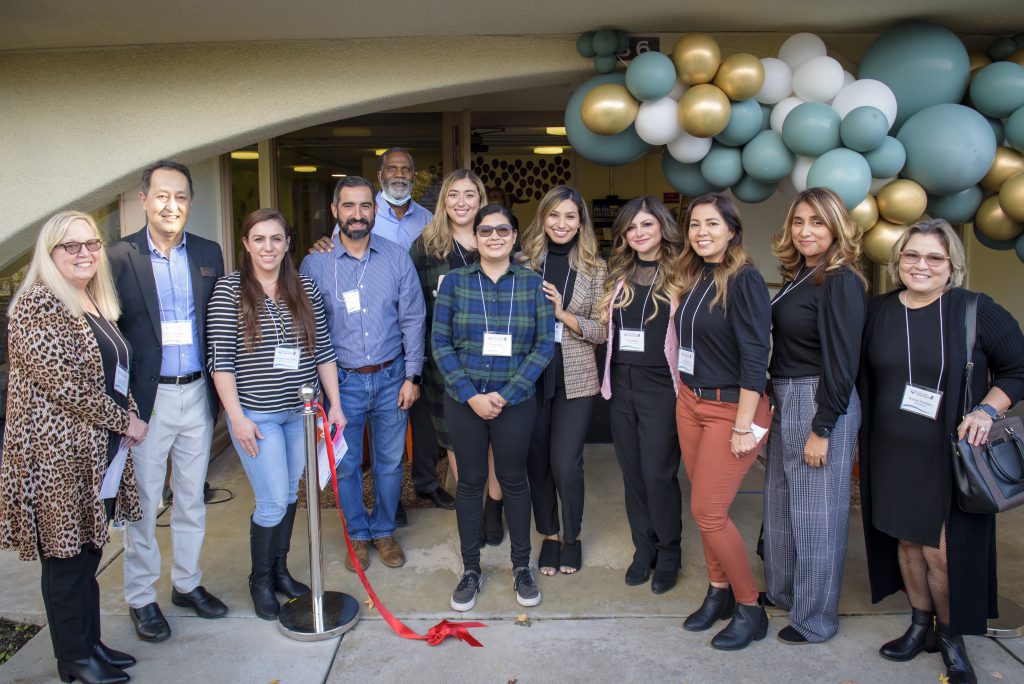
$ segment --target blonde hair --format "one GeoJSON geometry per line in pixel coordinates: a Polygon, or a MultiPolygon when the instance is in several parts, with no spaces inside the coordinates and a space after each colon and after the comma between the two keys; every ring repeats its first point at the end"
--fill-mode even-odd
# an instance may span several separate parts
{"type": "MultiPolygon", "coordinates": [[[[71,224],[78,219],[87,223],[96,239],[102,239],[96,224],[90,215],[77,211],[63,211],[53,216],[43,225],[37,238],[32,258],[24,281],[11,301],[9,311],[13,309],[20,298],[36,283],[46,286],[63,304],[74,317],[83,317],[85,312],[77,288],[66,280],[57,268],[50,254],[63,240],[71,224]]],[[[91,295],[101,315],[109,321],[116,321],[120,316],[120,305],[113,283],[104,246],[98,252],[98,268],[86,288],[91,295]]]]}
{"type": "Polygon", "coordinates": [[[914,224],[901,235],[894,244],[891,257],[887,266],[887,272],[894,286],[900,289],[905,289],[905,285],[900,277],[899,269],[900,255],[911,237],[917,234],[936,236],[943,244],[950,259],[951,272],[949,280],[946,285],[945,290],[961,286],[966,276],[966,257],[962,243],[956,232],[948,222],[942,219],[929,219],[914,224]]]}
{"type": "Polygon", "coordinates": [[[474,184],[478,192],[480,199],[479,209],[487,204],[486,190],[480,178],[472,171],[468,169],[458,169],[446,175],[442,183],[432,221],[423,229],[422,236],[424,252],[429,256],[439,260],[446,259],[453,249],[452,244],[454,232],[446,210],[446,198],[454,183],[459,180],[468,179],[474,184]]]}
{"type": "Polygon", "coordinates": [[[525,231],[522,240],[522,260],[529,267],[536,271],[541,271],[548,251],[548,239],[544,226],[546,219],[558,205],[567,200],[572,201],[576,206],[579,217],[578,240],[569,253],[569,264],[574,270],[594,273],[598,267],[598,245],[592,222],[585,202],[582,197],[575,189],[561,185],[550,189],[540,201],[535,217],[525,231]]]}
{"type": "MultiPolygon", "coordinates": [[[[708,305],[709,311],[721,303],[723,315],[727,315],[728,282],[733,276],[744,268],[755,265],[742,244],[743,227],[736,204],[727,196],[717,193],[707,193],[692,200],[688,207],[682,228],[688,232],[693,211],[697,206],[708,205],[713,206],[729,229],[735,234],[729,241],[721,263],[714,271],[713,277],[716,293],[708,305]]],[[[674,274],[680,293],[686,293],[692,290],[704,275],[705,260],[693,250],[689,237],[683,241],[683,248],[674,274]]]]}
{"type": "Polygon", "coordinates": [[[781,231],[775,236],[772,252],[780,261],[778,269],[784,282],[793,282],[804,263],[804,258],[794,245],[792,225],[799,204],[807,204],[815,215],[819,217],[830,232],[833,241],[822,260],[824,268],[817,271],[811,278],[811,283],[820,284],[829,272],[835,272],[847,266],[857,275],[864,287],[868,288],[868,282],[857,267],[862,252],[861,247],[863,231],[859,225],[850,219],[844,204],[834,191],[820,187],[813,187],[798,193],[792,201],[781,231]]]}

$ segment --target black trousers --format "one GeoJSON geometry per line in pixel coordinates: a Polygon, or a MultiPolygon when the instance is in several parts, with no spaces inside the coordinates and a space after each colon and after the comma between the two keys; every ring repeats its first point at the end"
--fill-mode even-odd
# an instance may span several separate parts
{"type": "Polygon", "coordinates": [[[564,387],[558,387],[550,400],[537,395],[537,414],[531,442],[528,463],[528,472],[536,529],[542,535],[559,534],[558,504],[561,500],[563,542],[574,543],[581,531],[584,501],[584,475],[583,448],[591,417],[595,396],[567,399],[564,387]]]}
{"type": "Polygon", "coordinates": [[[656,569],[677,570],[681,563],[681,497],[678,474],[681,463],[675,416],[675,395],[668,369],[612,364],[611,371],[610,423],[616,456],[623,474],[626,512],[635,549],[634,561],[645,564],[655,564],[656,569]]]}
{"type": "Polygon", "coordinates": [[[83,546],[80,553],[70,558],[51,558],[41,557],[41,590],[55,657],[59,660],[66,661],[88,658],[92,655],[92,648],[100,639],[100,614],[99,591],[96,574],[102,554],[98,547],[88,544],[83,546]]]}
{"type": "Polygon", "coordinates": [[[530,562],[530,524],[531,506],[527,470],[529,440],[524,437],[533,429],[537,404],[532,398],[514,406],[506,406],[496,419],[486,420],[479,417],[468,404],[459,403],[445,394],[445,415],[458,458],[459,476],[455,500],[464,569],[480,572],[480,533],[482,521],[483,495],[486,488],[488,473],[488,446],[493,446],[495,471],[502,491],[511,547],[512,567],[528,567],[530,562]]]}
{"type": "Polygon", "coordinates": [[[439,455],[441,450],[437,440],[431,416],[430,406],[425,397],[421,395],[409,410],[409,421],[412,433],[412,450],[411,477],[415,490],[419,492],[428,493],[435,491],[439,486],[436,475],[436,468],[439,455]]]}

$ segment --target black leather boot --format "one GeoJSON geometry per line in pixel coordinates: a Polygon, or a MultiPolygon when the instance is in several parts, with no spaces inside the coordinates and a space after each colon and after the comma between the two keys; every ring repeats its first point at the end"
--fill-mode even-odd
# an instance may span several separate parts
{"type": "Polygon", "coordinates": [[[129,675],[122,670],[109,665],[98,658],[95,655],[85,659],[66,661],[58,660],[58,676],[62,682],[70,682],[77,681],[83,684],[120,684],[131,679],[129,675]]]}
{"type": "Polygon", "coordinates": [[[937,640],[946,669],[946,674],[949,684],[977,684],[977,678],[967,655],[966,647],[960,635],[952,636],[948,625],[937,623],[936,628],[937,640]]]}
{"type": "Polygon", "coordinates": [[[502,513],[503,505],[503,501],[492,499],[488,494],[487,496],[484,508],[483,525],[483,532],[484,540],[487,545],[495,546],[500,545],[504,537],[504,530],[502,513]]]}
{"type": "Polygon", "coordinates": [[[274,581],[272,575],[274,559],[274,540],[276,528],[270,528],[257,525],[254,521],[250,521],[250,538],[252,570],[249,579],[249,588],[256,614],[261,619],[272,620],[277,618],[280,606],[274,594],[274,581]]]}
{"type": "Polygon", "coordinates": [[[275,529],[273,575],[275,590],[291,598],[295,598],[310,593],[310,588],[297,580],[290,575],[286,562],[290,547],[290,541],[292,534],[297,504],[293,503],[288,505],[285,516],[275,529]]]}
{"type": "Polygon", "coordinates": [[[93,647],[93,654],[96,658],[113,667],[124,670],[138,663],[135,658],[129,654],[112,649],[97,641],[93,647]]]}
{"type": "Polygon", "coordinates": [[[733,617],[736,604],[731,587],[720,588],[709,585],[705,599],[699,609],[688,616],[683,624],[684,629],[695,632],[704,631],[713,626],[716,621],[733,617]]]}
{"type": "Polygon", "coordinates": [[[744,649],[753,641],[760,640],[765,637],[768,626],[768,616],[763,606],[759,605],[750,606],[745,604],[737,603],[733,617],[729,624],[712,639],[711,646],[717,649],[730,651],[744,649]]]}
{"type": "Polygon", "coordinates": [[[933,653],[939,650],[934,629],[932,612],[912,608],[912,619],[911,624],[902,636],[886,643],[878,650],[881,656],[890,660],[899,661],[909,661],[922,651],[933,653]]]}

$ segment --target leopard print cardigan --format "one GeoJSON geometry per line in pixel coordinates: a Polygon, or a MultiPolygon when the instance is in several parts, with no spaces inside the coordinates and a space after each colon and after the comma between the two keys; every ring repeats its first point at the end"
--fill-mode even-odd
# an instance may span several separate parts
{"type": "MultiPolygon", "coordinates": [[[[98,497],[106,467],[108,430],[123,434],[129,423],[128,414],[105,393],[102,361],[98,345],[84,317],[74,318],[50,289],[38,283],[19,298],[9,318],[10,375],[7,422],[0,473],[0,548],[18,550],[21,560],[34,560],[40,552],[47,558],[67,558],[79,554],[83,545],[90,543],[100,547],[109,540],[108,520],[103,503],[98,497]]],[[[115,503],[113,521],[120,524],[142,518],[132,460],[129,455],[115,503]]],[[[134,400],[129,396],[130,410],[135,410],[134,400]]]]}

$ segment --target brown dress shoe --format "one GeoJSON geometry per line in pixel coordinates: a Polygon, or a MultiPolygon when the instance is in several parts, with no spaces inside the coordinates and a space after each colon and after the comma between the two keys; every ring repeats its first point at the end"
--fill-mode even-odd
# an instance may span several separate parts
{"type": "Polygon", "coordinates": [[[373,540],[374,547],[376,547],[382,563],[388,567],[395,568],[403,566],[405,562],[405,556],[402,549],[393,536],[387,536],[373,540]]]}
{"type": "MultiPolygon", "coordinates": [[[[370,563],[369,549],[370,543],[368,540],[352,540],[352,545],[356,556],[359,560],[364,570],[367,569],[370,563]]],[[[345,567],[352,572],[356,572],[350,556],[346,553],[344,559],[345,567]]]]}

